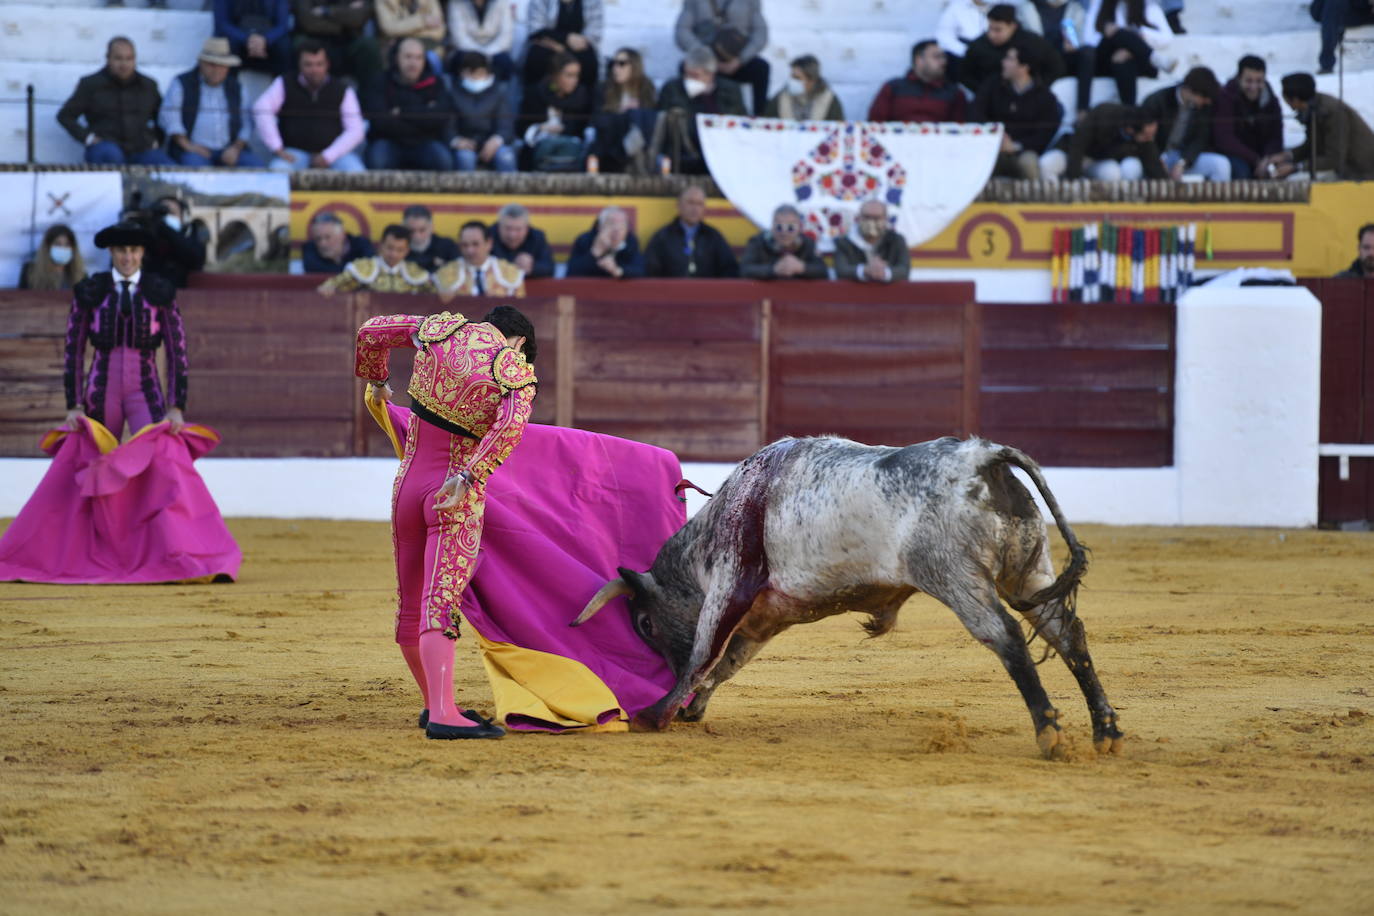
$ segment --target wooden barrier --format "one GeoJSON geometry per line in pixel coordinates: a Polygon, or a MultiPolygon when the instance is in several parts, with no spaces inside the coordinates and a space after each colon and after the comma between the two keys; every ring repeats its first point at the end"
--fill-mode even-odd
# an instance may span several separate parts
{"type": "MultiPolygon", "coordinates": [[[[1346,278],[1301,281],[1322,303],[1321,411],[1319,439],[1322,443],[1345,444],[1374,444],[1374,280],[1346,278]]],[[[1340,479],[1338,457],[1322,457],[1319,464],[1319,517],[1324,524],[1374,519],[1374,459],[1357,459],[1349,461],[1349,477],[1340,479]]]]}
{"type": "MultiPolygon", "coordinates": [[[[686,460],[734,461],[781,435],[842,434],[862,441],[903,444],[944,435],[982,434],[1021,447],[1048,465],[1155,466],[1171,464],[1174,310],[1161,305],[978,305],[970,283],[873,285],[851,283],[718,281],[606,281],[577,279],[531,283],[529,297],[518,302],[538,329],[536,422],[575,426],[662,445],[686,460]]],[[[360,384],[352,375],[356,326],[374,314],[435,312],[434,298],[360,294],[326,299],[298,286],[263,288],[272,278],[259,278],[257,288],[241,279],[223,288],[191,288],[179,297],[189,336],[191,375],[189,417],[221,430],[220,456],[360,456],[388,454],[389,446],[361,406],[360,384]]],[[[7,336],[0,338],[0,382],[13,396],[0,404],[0,455],[34,456],[38,436],[62,418],[61,371],[67,300],[63,294],[2,291],[7,336]]],[[[391,364],[398,394],[408,376],[410,353],[398,350],[391,364]]],[[[451,306],[475,318],[503,300],[463,300],[451,306]]]]}

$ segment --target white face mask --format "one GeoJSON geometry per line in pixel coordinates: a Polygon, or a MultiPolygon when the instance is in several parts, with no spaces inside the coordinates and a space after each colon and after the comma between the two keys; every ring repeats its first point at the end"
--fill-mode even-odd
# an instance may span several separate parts
{"type": "Polygon", "coordinates": [[[490,76],[480,79],[465,77],[462,79],[461,84],[464,90],[474,94],[483,92],[494,84],[495,80],[494,76],[490,76]]]}
{"type": "Polygon", "coordinates": [[[166,214],[163,219],[165,224],[174,231],[179,231],[182,227],[182,223],[181,219],[171,214],[166,214]]]}
{"type": "Polygon", "coordinates": [[[49,247],[49,255],[54,264],[63,265],[70,263],[73,257],[73,248],[66,246],[60,246],[54,245],[49,247]]]}
{"type": "Polygon", "coordinates": [[[799,79],[792,77],[787,80],[786,87],[788,93],[795,96],[803,96],[806,91],[805,84],[799,79]]]}
{"type": "Polygon", "coordinates": [[[710,87],[704,82],[700,80],[688,77],[683,82],[685,90],[690,97],[695,98],[707,92],[710,87]]]}

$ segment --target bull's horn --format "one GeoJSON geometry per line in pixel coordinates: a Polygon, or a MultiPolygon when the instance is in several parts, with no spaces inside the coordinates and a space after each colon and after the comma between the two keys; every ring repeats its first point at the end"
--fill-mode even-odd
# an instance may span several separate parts
{"type": "Polygon", "coordinates": [[[575,620],[569,626],[576,627],[586,622],[612,600],[618,597],[632,595],[633,591],[630,586],[623,578],[618,577],[609,581],[595,594],[575,620]]]}

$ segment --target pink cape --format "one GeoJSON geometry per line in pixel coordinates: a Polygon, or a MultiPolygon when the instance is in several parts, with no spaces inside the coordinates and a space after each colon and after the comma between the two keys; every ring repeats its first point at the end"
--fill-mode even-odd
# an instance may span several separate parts
{"type": "MultiPolygon", "coordinates": [[[[661,545],[686,522],[685,505],[674,492],[682,471],[675,455],[661,448],[581,430],[530,424],[509,458],[487,481],[486,509],[478,567],[460,606],[465,620],[486,640],[557,655],[582,663],[610,689],[628,718],[658,702],[676,682],[665,661],[634,632],[625,598],[617,598],[579,629],[568,626],[589,600],[622,566],[640,571],[649,569],[661,545]]],[[[560,730],[554,723],[511,715],[504,724],[517,729],[560,730]]],[[[388,416],[400,439],[413,415],[388,403],[388,416]]]]}
{"type": "Polygon", "coordinates": [[[103,427],[86,418],[78,431],[51,430],[39,445],[55,458],[36,490],[0,540],[0,581],[19,580],[59,584],[136,584],[208,579],[231,580],[238,575],[242,555],[192,462],[218,445],[219,435],[205,426],[190,425],[173,434],[167,421],[146,427],[122,445],[103,427]]]}

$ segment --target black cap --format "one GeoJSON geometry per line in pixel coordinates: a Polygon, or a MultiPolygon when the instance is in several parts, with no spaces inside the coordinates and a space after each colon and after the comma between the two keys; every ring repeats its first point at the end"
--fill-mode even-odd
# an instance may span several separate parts
{"type": "Polygon", "coordinates": [[[103,229],[95,235],[95,245],[99,248],[105,249],[114,246],[140,246],[146,248],[151,244],[152,238],[148,231],[139,224],[130,220],[124,220],[103,229]]]}

